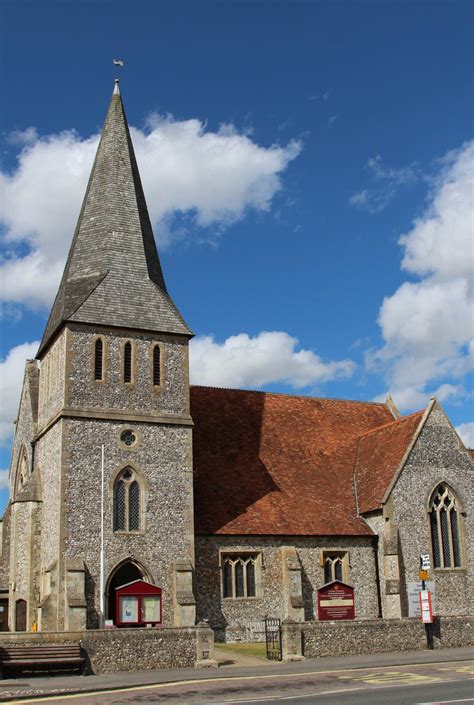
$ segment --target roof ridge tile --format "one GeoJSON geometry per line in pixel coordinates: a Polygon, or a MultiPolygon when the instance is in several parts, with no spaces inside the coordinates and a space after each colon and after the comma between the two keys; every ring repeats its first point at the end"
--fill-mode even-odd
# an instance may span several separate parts
{"type": "Polygon", "coordinates": [[[422,416],[425,410],[420,410],[413,413],[386,423],[364,432],[358,435],[359,440],[371,434],[378,432],[387,428],[398,424],[399,425],[407,421],[412,419],[417,416],[422,416]]]}

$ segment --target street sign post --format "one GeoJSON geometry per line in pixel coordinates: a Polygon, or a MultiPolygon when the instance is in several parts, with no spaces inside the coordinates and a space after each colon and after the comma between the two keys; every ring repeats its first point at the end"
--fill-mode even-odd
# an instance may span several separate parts
{"type": "Polygon", "coordinates": [[[433,614],[431,596],[430,591],[426,589],[426,581],[429,577],[430,563],[430,557],[429,552],[425,551],[420,554],[420,566],[419,577],[422,583],[422,588],[419,594],[420,604],[421,620],[425,625],[425,629],[428,649],[432,650],[434,648],[433,639],[433,629],[432,625],[433,619],[433,614]]]}

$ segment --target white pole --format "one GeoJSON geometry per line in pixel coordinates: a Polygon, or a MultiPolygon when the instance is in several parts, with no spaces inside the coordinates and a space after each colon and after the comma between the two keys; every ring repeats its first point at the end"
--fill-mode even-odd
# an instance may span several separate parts
{"type": "Polygon", "coordinates": [[[104,628],[105,622],[105,597],[104,574],[104,494],[104,470],[105,460],[104,462],[105,452],[104,445],[102,445],[101,450],[101,527],[100,550],[100,616],[100,628],[104,628]]]}

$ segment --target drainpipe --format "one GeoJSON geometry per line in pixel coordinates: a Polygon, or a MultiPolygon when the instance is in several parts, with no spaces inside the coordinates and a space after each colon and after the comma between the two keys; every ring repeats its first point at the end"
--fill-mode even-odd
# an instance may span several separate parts
{"type": "Polygon", "coordinates": [[[374,553],[374,558],[376,578],[377,599],[378,609],[378,618],[382,618],[382,599],[380,582],[380,578],[379,559],[378,550],[379,536],[377,535],[372,537],[372,545],[374,553]]]}

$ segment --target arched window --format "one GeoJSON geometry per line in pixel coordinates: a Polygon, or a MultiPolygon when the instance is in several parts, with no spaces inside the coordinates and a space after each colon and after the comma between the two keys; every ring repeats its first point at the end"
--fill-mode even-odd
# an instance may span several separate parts
{"type": "Polygon", "coordinates": [[[462,566],[461,539],[461,526],[459,502],[451,489],[446,484],[442,483],[434,490],[429,507],[434,568],[457,568],[462,566]]]}
{"type": "Polygon", "coordinates": [[[338,580],[342,582],[347,582],[348,578],[348,553],[344,551],[329,550],[322,552],[322,561],[321,563],[324,570],[324,584],[338,580]]]}
{"type": "Polygon", "coordinates": [[[161,352],[160,347],[158,344],[153,347],[153,372],[152,370],[153,384],[155,386],[160,386],[161,382],[161,352]]]}
{"type": "Polygon", "coordinates": [[[125,467],[118,476],[114,484],[113,497],[113,521],[114,531],[141,531],[141,488],[136,474],[131,467],[125,467]]]}
{"type": "Polygon", "coordinates": [[[251,597],[256,597],[256,571],[257,555],[229,555],[224,557],[223,562],[223,597],[228,598],[251,597]]]}
{"type": "Polygon", "coordinates": [[[103,380],[103,349],[104,347],[102,338],[97,338],[95,342],[94,351],[94,378],[97,382],[103,380]]]}
{"type": "Polygon", "coordinates": [[[123,353],[123,379],[124,383],[132,383],[132,345],[130,341],[127,341],[124,346],[123,353]]]}

